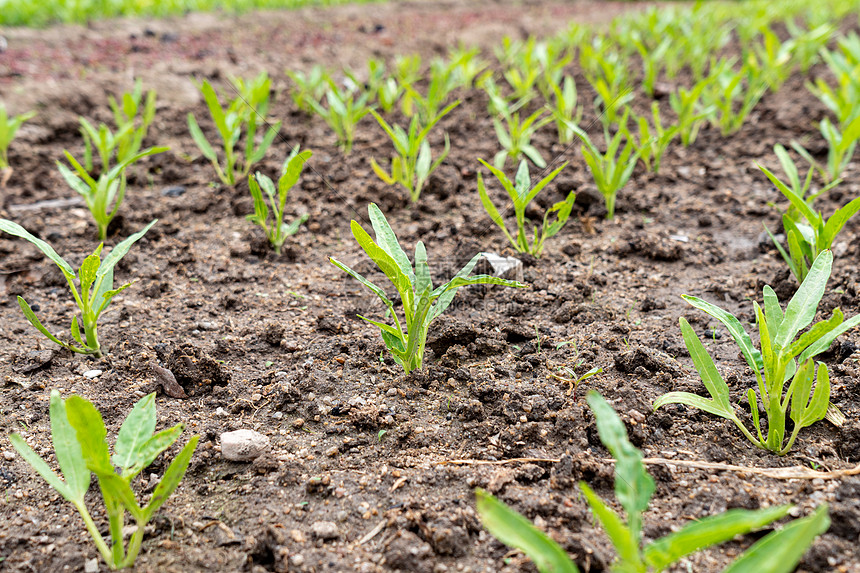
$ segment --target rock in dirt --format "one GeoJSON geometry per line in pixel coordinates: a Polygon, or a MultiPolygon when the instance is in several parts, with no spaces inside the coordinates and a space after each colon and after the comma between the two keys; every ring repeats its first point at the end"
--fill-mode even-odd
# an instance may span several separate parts
{"type": "Polygon", "coordinates": [[[338,539],[340,535],[337,525],[335,523],[327,521],[319,521],[313,523],[311,526],[311,532],[315,538],[325,540],[331,540],[338,539]]]}
{"type": "Polygon", "coordinates": [[[28,374],[47,367],[51,364],[54,354],[53,350],[45,349],[47,350],[36,350],[28,352],[25,356],[13,358],[13,363],[12,368],[14,372],[22,374],[28,374]]]}
{"type": "Polygon", "coordinates": [[[484,253],[483,257],[490,265],[492,275],[503,278],[523,282],[524,280],[523,261],[514,257],[506,257],[493,253],[484,253]]]}
{"type": "Polygon", "coordinates": [[[85,378],[92,379],[99,377],[103,372],[104,371],[100,370],[95,369],[93,370],[89,370],[84,372],[83,375],[85,378]]]}
{"type": "Polygon", "coordinates": [[[253,430],[244,429],[230,432],[222,433],[220,437],[222,454],[225,459],[232,461],[241,461],[245,462],[254,460],[265,452],[269,445],[269,438],[253,430]]]}
{"type": "Polygon", "coordinates": [[[166,395],[174,398],[185,399],[187,396],[184,390],[178,383],[175,377],[171,371],[158,365],[159,364],[151,363],[151,368],[156,378],[156,383],[162,387],[166,395]]]}

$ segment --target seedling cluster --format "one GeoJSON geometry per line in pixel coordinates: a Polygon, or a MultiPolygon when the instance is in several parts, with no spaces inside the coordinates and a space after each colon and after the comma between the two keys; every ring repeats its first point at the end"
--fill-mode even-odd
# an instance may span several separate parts
{"type": "MultiPolygon", "coordinates": [[[[492,57],[462,45],[427,63],[416,55],[368,62],[366,69],[288,71],[290,98],[304,120],[328,126],[333,162],[357,149],[369,152],[368,173],[408,194],[413,219],[421,219],[422,192],[444,162],[475,173],[470,195],[485,208],[487,229],[498,228],[506,241],[481,237],[488,245],[538,257],[556,255],[547,245],[575,214],[577,193],[562,185],[558,176],[575,171],[602,196],[607,220],[632,208],[620,193],[640,174],[652,178],[674,153],[695,145],[701,133],[728,138],[747,127],[761,101],[784,86],[792,74],[822,62],[829,73],[806,85],[828,110],[817,126],[828,153],[824,162],[797,140],[773,148],[784,177],[759,164],[763,176],[790,204],[781,216],[784,240],[764,227],[799,286],[784,308],[770,285],[753,304],[756,344],[739,318],[705,299],[685,294],[682,299],[723,324],[757,382],[744,393],[749,416],[738,413],[721,369],[686,318],[679,318],[681,336],[709,396],[669,391],[651,405],[656,409],[679,404],[730,420],[755,447],[782,456],[791,451],[804,428],[840,413],[831,402],[830,369],[818,359],[838,337],[860,324],[860,315],[848,318],[836,307],[827,319],[815,320],[831,274],[838,235],[860,209],[860,197],[850,199],[827,218],[813,202],[840,185],[860,140],[860,37],[853,33],[831,42],[843,13],[840,0],[811,5],[791,3],[779,17],[739,5],[697,3],[694,7],[652,7],[599,31],[578,24],[550,39],[502,40],[492,57]],[[496,138],[487,158],[457,157],[457,114],[466,98],[486,101],[486,114],[472,120],[496,138]],[[789,148],[809,165],[802,178],[789,148]],[[554,127],[552,148],[543,134],[554,127]]],[[[55,389],[50,396],[51,435],[62,478],[15,433],[10,438],[14,447],[43,478],[78,510],[103,559],[112,569],[132,566],[140,550],[146,524],[180,483],[198,441],[194,436],[167,467],[148,504],[139,504],[131,481],[179,438],[183,424],[155,433],[155,395],[139,400],[120,429],[111,456],[100,412],[79,395],[63,399],[55,389]],[[90,514],[84,498],[93,472],[97,476],[112,541],[109,546],[90,514]],[[127,512],[137,525],[127,542],[122,531],[127,512]]],[[[53,343],[69,351],[99,358],[107,353],[98,336],[98,319],[131,282],[114,287],[114,270],[136,242],[141,241],[156,221],[106,249],[128,188],[127,170],[150,167],[168,147],[145,147],[156,115],[156,94],[137,81],[132,91],[109,100],[115,126],[79,118],[83,155],[66,151],[57,166],[64,181],[83,198],[96,224],[98,244],[76,270],[47,243],[11,220],[0,219],[0,231],[32,243],[61,270],[77,308],[66,335],[55,334],[20,295],[17,302],[29,323],[53,343]]],[[[292,215],[287,196],[314,167],[314,152],[290,145],[277,181],[265,174],[265,159],[286,140],[282,121],[273,116],[274,82],[265,71],[250,79],[236,77],[219,92],[207,78],[197,84],[209,115],[187,113],[187,127],[198,157],[220,193],[231,194],[246,182],[254,205],[246,220],[260,227],[277,256],[310,216],[292,215]]],[[[705,518],[650,542],[642,528],[656,486],[618,416],[605,400],[592,391],[588,397],[601,441],[614,458],[617,512],[583,480],[578,489],[618,553],[612,571],[638,572],[661,571],[696,552],[766,526],[789,515],[790,506],[728,511],[705,518]]],[[[475,253],[460,270],[434,287],[425,243],[419,239],[408,254],[380,206],[370,202],[367,211],[373,237],[357,219],[350,222],[352,238],[399,295],[393,301],[382,287],[333,256],[328,261],[377,296],[384,306],[383,317],[358,316],[379,330],[385,350],[406,375],[425,368],[425,348],[434,321],[451,306],[458,289],[476,284],[528,288],[523,282],[473,272],[484,253],[475,253]]],[[[825,505],[760,538],[724,571],[791,571],[811,543],[830,526],[825,505]]],[[[499,540],[528,554],[541,572],[579,570],[555,542],[490,494],[478,489],[478,512],[486,528],[499,540]]],[[[12,174],[7,149],[30,112],[11,117],[0,103],[0,189],[12,174]]],[[[572,370],[554,378],[574,386],[603,372],[596,366],[579,376],[572,370]]]]}

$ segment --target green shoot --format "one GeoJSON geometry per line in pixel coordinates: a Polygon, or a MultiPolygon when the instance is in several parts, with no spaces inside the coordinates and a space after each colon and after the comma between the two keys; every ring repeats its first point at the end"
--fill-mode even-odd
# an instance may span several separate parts
{"type": "Polygon", "coordinates": [[[568,125],[580,123],[583,113],[583,108],[578,103],[578,95],[574,79],[570,76],[564,76],[560,85],[553,83],[551,86],[554,96],[551,100],[553,104],[551,110],[556,123],[559,143],[566,144],[574,141],[575,133],[568,125]]]}
{"type": "Polygon", "coordinates": [[[819,127],[821,134],[828,143],[828,152],[827,163],[823,166],[812,157],[810,153],[797,142],[792,142],[792,146],[809,164],[817,169],[825,181],[830,183],[840,178],[852,158],[860,137],[860,112],[841,130],[826,117],[820,122],[819,127]]]}
{"type": "Polygon", "coordinates": [[[102,172],[96,180],[68,151],[64,151],[66,158],[75,171],[74,172],[58,161],[57,167],[68,184],[83,197],[90,211],[97,226],[99,240],[104,241],[107,237],[107,231],[110,224],[116,215],[125,197],[126,187],[125,168],[143,157],[167,151],[168,147],[152,147],[126,159],[106,172],[102,172]]]}
{"type": "Polygon", "coordinates": [[[434,289],[431,281],[425,246],[420,240],[416,245],[413,266],[381,211],[374,203],[368,206],[369,217],[376,235],[376,241],[355,221],[350,222],[352,233],[358,243],[371,259],[395,286],[401,299],[407,332],[404,333],[392,302],[382,289],[334,258],[330,258],[330,262],[357,280],[380,298],[387,308],[386,317],[390,317],[394,325],[373,320],[360,316],[363,320],[378,327],[385,345],[397,364],[401,365],[407,374],[422,367],[425,346],[430,323],[449,307],[459,287],[476,284],[495,284],[512,287],[524,287],[528,286],[518,282],[487,275],[469,276],[481,255],[477,254],[449,281],[434,289]]]}
{"type": "Polygon", "coordinates": [[[29,112],[15,116],[9,117],[5,105],[0,101],[0,188],[5,188],[6,184],[12,173],[8,158],[8,150],[9,146],[14,139],[18,130],[22,124],[36,116],[35,112],[29,112]]]}
{"type": "Polygon", "coordinates": [[[413,203],[417,202],[426,181],[447,156],[450,149],[450,143],[446,132],[444,150],[436,160],[432,160],[431,151],[427,136],[436,123],[461,102],[457,101],[451,104],[441,111],[431,123],[421,128],[418,115],[413,116],[407,131],[398,125],[390,126],[377,112],[370,110],[374,117],[392,141],[397,155],[391,159],[391,171],[387,172],[371,157],[371,166],[378,177],[388,185],[400,184],[407,190],[413,203]]]}
{"type": "Polygon", "coordinates": [[[471,89],[474,85],[476,78],[487,68],[488,63],[480,57],[480,49],[476,48],[469,49],[461,44],[457,48],[453,48],[449,50],[448,56],[455,86],[465,89],[471,89]]]}
{"type": "MultiPolygon", "coordinates": [[[[799,197],[811,208],[815,199],[832,189],[842,181],[837,179],[828,184],[819,191],[813,194],[809,194],[814,169],[811,166],[803,183],[801,183],[798,170],[794,162],[789,155],[786,149],[780,144],[774,145],[774,151],[788,180],[788,184],[783,183],[796,195],[799,197]]],[[[800,221],[801,214],[792,204],[786,212],[793,220],[800,221]]]]}
{"type": "Polygon", "coordinates": [[[704,90],[710,84],[711,80],[707,78],[698,82],[689,90],[681,86],[676,91],[670,94],[670,105],[677,115],[679,128],[682,144],[686,147],[695,142],[701,125],[716,111],[714,105],[706,106],[701,103],[704,90]]]}
{"type": "MultiPolygon", "coordinates": [[[[647,508],[655,489],[654,481],[644,468],[642,453],[629,442],[624,424],[609,404],[595,391],[588,393],[588,403],[595,415],[600,439],[615,459],[615,495],[625,514],[620,516],[584,482],[580,482],[580,487],[596,519],[603,527],[618,555],[611,571],[634,573],[660,572],[687,556],[747,533],[758,530],[787,515],[793,507],[786,505],[754,510],[734,509],[695,521],[676,531],[642,546],[642,514],[647,508]]],[[[524,517],[481,489],[476,491],[478,513],[484,526],[500,541],[523,552],[531,558],[540,573],[579,573],[577,567],[560,546],[533,525],[524,517]]],[[[772,532],[751,547],[723,572],[755,571],[759,573],[790,573],[817,536],[826,531],[830,524],[826,506],[820,506],[810,516],[793,521],[780,530],[772,532]]]]}
{"type": "Polygon", "coordinates": [[[829,278],[833,258],[830,251],[825,250],[816,258],[799,288],[783,311],[771,286],[764,286],[764,311],[757,303],[753,303],[758,325],[761,351],[757,350],[738,319],[721,308],[696,297],[683,295],[684,300],[722,322],[740,348],[742,354],[756,378],[759,392],[758,398],[753,388],[748,389],[747,396],[756,435],[752,434],[736,414],[729,400],[729,389],[706,350],[688,322],[682,317],[680,321],[683,338],[711,399],[685,392],[671,392],[660,397],[654,403],[655,409],[668,404],[683,404],[731,420],[755,446],[784,456],[792,447],[800,430],[824,418],[829,408],[830,386],[827,366],[819,362],[816,370],[812,358],[826,350],[839,335],[860,324],[860,314],[846,321],[840,309],[834,309],[831,318],[817,323],[798,337],[799,333],[812,323],[829,278]],[[767,438],[763,434],[759,419],[759,398],[764,407],[767,419],[767,438]],[[786,414],[789,407],[794,427],[786,444],[786,414]],[[813,382],[817,376],[814,391],[813,382]]]}
{"type": "Polygon", "coordinates": [[[314,65],[307,73],[299,71],[287,71],[287,74],[293,82],[294,86],[290,93],[291,97],[298,109],[307,113],[313,113],[312,105],[308,102],[313,101],[319,103],[325,95],[331,79],[328,70],[320,65],[314,65]]]}
{"type": "Polygon", "coordinates": [[[370,112],[369,102],[369,92],[363,92],[357,95],[354,89],[345,87],[341,88],[333,81],[329,81],[329,85],[325,95],[328,107],[324,107],[318,102],[311,100],[307,102],[313,111],[318,115],[335,131],[338,146],[346,156],[351,152],[355,135],[355,128],[359,121],[370,112]]]}
{"type": "Polygon", "coordinates": [[[606,219],[613,219],[617,194],[628,182],[639,159],[639,151],[635,150],[636,146],[632,138],[628,137],[627,120],[630,108],[626,108],[623,116],[619,123],[620,128],[613,137],[609,137],[608,130],[604,128],[604,135],[607,146],[605,153],[601,153],[582,129],[571,124],[570,126],[583,143],[581,150],[591,173],[598,190],[604,197],[607,213],[606,219]],[[620,147],[623,139],[624,146],[620,147]]]}
{"type": "MultiPolygon", "coordinates": [[[[638,129],[638,145],[636,149],[647,170],[655,173],[659,172],[662,157],[670,144],[680,134],[680,126],[676,124],[666,127],[662,123],[658,102],[654,101],[652,105],[652,120],[651,124],[646,117],[642,116],[636,118],[638,129]]],[[[622,122],[626,137],[632,142],[637,140],[626,126],[626,123],[622,122]]]]}
{"type": "Polygon", "coordinates": [[[97,332],[97,320],[107,308],[115,295],[129,287],[133,283],[128,283],[115,289],[113,285],[113,272],[116,265],[125,255],[133,244],[142,237],[158,220],[153,220],[143,229],[116,245],[102,261],[101,256],[103,244],[99,245],[93,253],[84,259],[77,275],[69,264],[55,252],[49,244],[35,237],[18,224],[5,219],[0,219],[0,230],[9,234],[26,240],[33,244],[58,266],[66,279],[80,313],[83,326],[83,337],[77,317],[73,315],[70,326],[73,343],[64,342],[44,327],[23,297],[18,297],[19,306],[30,323],[46,337],[57,344],[73,352],[101,357],[102,353],[97,332]],[[75,279],[79,279],[80,291],[75,284],[75,279]]]}
{"type": "Polygon", "coordinates": [[[420,125],[426,126],[435,123],[441,116],[443,107],[447,104],[450,94],[456,86],[456,82],[452,66],[437,58],[430,65],[430,79],[425,96],[415,88],[414,82],[404,84],[405,93],[401,101],[401,107],[405,115],[409,117],[418,116],[420,125]]]}
{"type": "Polygon", "coordinates": [[[62,478],[15,432],[8,437],[19,454],[64,498],[75,506],[103,559],[111,570],[132,567],[140,550],[146,526],[178,486],[184,476],[200,436],[193,436],[169,465],[146,505],[140,506],[130,485],[132,480],[161,454],[177,441],[186,426],[182,423],[154,434],[156,422],[155,394],[150,394],[139,400],[123,423],[117,436],[112,457],[105,441],[106,429],[101,415],[91,402],[74,394],[64,401],[57,390],[52,390],[50,400],[51,437],[62,478]],[[109,526],[111,545],[106,542],[90,514],[85,499],[93,472],[97,476],[109,526]],[[125,515],[127,511],[135,521],[129,542],[124,544],[125,515]]]}
{"type": "MultiPolygon", "coordinates": [[[[120,133],[127,133],[126,137],[120,137],[116,144],[117,153],[116,160],[120,163],[138,154],[150,126],[154,120],[156,108],[156,91],[148,90],[143,101],[142,81],[137,79],[132,92],[121,94],[119,103],[113,96],[109,96],[109,103],[114,115],[114,120],[120,133]]],[[[93,129],[87,129],[84,134],[89,145],[89,140],[93,133],[93,129]]],[[[107,164],[103,162],[103,169],[107,170],[107,164]]]]}
{"type": "Polygon", "coordinates": [[[292,155],[285,164],[276,191],[274,183],[270,178],[258,171],[255,176],[249,176],[249,189],[254,201],[254,214],[246,215],[247,219],[261,227],[277,255],[281,255],[281,248],[287,238],[295,234],[300,226],[308,219],[309,215],[305,214],[289,224],[283,222],[286,202],[289,191],[297,182],[304,166],[312,155],[312,151],[307,150],[292,155]],[[262,190],[266,192],[275,220],[269,224],[269,209],[263,197],[262,190]]]}
{"type": "Polygon", "coordinates": [[[567,161],[549,174],[532,188],[528,165],[525,160],[521,160],[515,181],[511,181],[503,171],[492,166],[482,159],[478,160],[491,171],[502,185],[513,203],[517,226],[516,239],[508,232],[503,218],[486,191],[481,171],[479,169],[477,182],[478,190],[483,206],[495,224],[500,227],[510,243],[519,252],[526,252],[536,257],[540,257],[546,240],[559,232],[569,218],[576,195],[572,190],[564,200],[556,203],[544,214],[542,226],[532,225],[532,240],[527,239],[525,211],[527,207],[537,196],[561,171],[567,165],[567,161]],[[554,215],[554,221],[550,222],[550,215],[554,215]]]}
{"type": "Polygon", "coordinates": [[[225,185],[234,186],[236,182],[249,174],[253,166],[263,158],[280,130],[281,122],[277,122],[268,129],[258,145],[256,139],[258,129],[265,120],[268,112],[271,83],[267,73],[263,72],[247,84],[239,78],[233,82],[240,95],[228,103],[226,107],[222,107],[216,92],[209,82],[205,80],[199,87],[207,104],[208,109],[222,142],[223,160],[219,160],[218,155],[201,130],[193,113],[188,114],[188,126],[193,139],[203,154],[213,165],[219,178],[225,185]],[[235,148],[243,135],[245,139],[244,154],[235,148]]]}
{"type": "Polygon", "coordinates": [[[722,57],[718,62],[712,64],[707,88],[702,93],[702,99],[705,105],[714,108],[713,123],[721,128],[721,133],[725,136],[739,131],[749,114],[767,90],[767,85],[763,79],[758,78],[748,65],[739,70],[733,69],[733,62],[722,57]]]}
{"type": "MultiPolygon", "coordinates": [[[[787,186],[765,167],[758,165],[759,168],[790,202],[792,208],[801,216],[805,223],[788,213],[783,216],[783,223],[789,251],[784,250],[765,224],[765,229],[798,282],[803,283],[808,273],[811,264],[822,252],[831,249],[833,243],[844,226],[860,209],[860,197],[856,198],[841,208],[837,209],[829,219],[825,220],[821,212],[813,210],[810,204],[812,199],[806,199],[787,186]]],[[[833,187],[838,181],[824,188],[817,196],[833,187]]],[[[810,179],[808,175],[803,191],[808,188],[810,179]]],[[[795,172],[793,184],[797,184],[795,172]]]]}

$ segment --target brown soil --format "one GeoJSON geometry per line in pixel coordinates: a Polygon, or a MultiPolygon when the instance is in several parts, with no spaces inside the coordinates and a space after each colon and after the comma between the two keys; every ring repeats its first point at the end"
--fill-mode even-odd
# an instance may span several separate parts
{"type": "MultiPolygon", "coordinates": [[[[575,486],[583,478],[611,501],[612,469],[582,394],[594,387],[612,402],[645,455],[763,467],[799,465],[841,470],[860,463],[858,332],[848,333],[824,359],[831,369],[833,400],[849,418],[841,429],[824,422],[803,431],[792,453],[783,459],[754,449],[725,421],[681,406],[652,412],[650,402],[668,390],[704,391],[683,346],[677,319],[685,315],[708,343],[739,402],[751,381],[728,334],[678,298],[683,293],[701,295],[753,322],[751,303],[767,282],[789,297],[793,286],[774,250],[762,238],[762,221],[777,229],[779,195],[756,169],[755,160],[776,168],[771,146],[811,134],[824,109],[794,76],[782,92],[765,97],[741,132],[727,139],[705,128],[694,146],[671,148],[657,177],[639,170],[619,196],[617,220],[608,222],[577,148],[557,146],[549,126],[535,140],[547,155],[572,162],[540,203],[558,201],[564,190],[578,190],[575,215],[538,260],[526,259],[528,290],[465,288],[431,332],[425,369],[407,377],[385,354],[377,332],[355,315],[380,312],[376,299],[326,261],[332,255],[375,277],[349,232],[349,219],[365,220],[368,201],[378,202],[406,246],[425,240],[437,281],[479,250],[509,250],[480,207],[475,181],[476,157],[490,158],[497,148],[483,95],[461,92],[462,105],[441,123],[453,142],[451,155],[414,208],[400,190],[384,187],[370,170],[369,158],[388,156],[391,148],[370,117],[361,124],[354,152],[344,159],[323,121],[300,114],[286,95],[285,69],[348,65],[415,51],[428,59],[460,41],[490,50],[504,35],[550,34],[574,21],[607,21],[630,4],[449,0],[241,16],[197,15],[161,21],[124,20],[42,30],[5,30],[9,48],[0,55],[0,94],[12,112],[39,111],[10,149],[15,173],[0,200],[0,213],[45,238],[75,265],[93,249],[95,229],[83,205],[45,207],[40,202],[74,197],[53,165],[65,147],[80,155],[77,115],[108,121],[107,95],[129,89],[135,76],[159,92],[159,111],[148,142],[173,148],[134,167],[128,196],[108,242],[114,244],[155,217],[161,220],[118,266],[118,280],[138,280],[105,314],[100,331],[108,356],[100,361],[70,354],[42,339],[23,317],[14,298],[21,293],[55,331],[66,326],[72,309],[61,274],[31,245],[0,236],[0,433],[21,432],[43,456],[50,456],[48,395],[55,388],[93,400],[113,433],[139,396],[158,390],[159,428],[182,421],[202,437],[185,481],[152,524],[136,566],[138,571],[411,571],[416,573],[534,571],[533,565],[483,532],[474,510],[472,488],[484,486],[550,532],[586,571],[606,571],[613,554],[575,486]],[[295,213],[310,212],[310,221],[276,258],[244,217],[253,208],[245,184],[234,190],[209,184],[216,177],[187,134],[186,114],[207,115],[191,77],[209,77],[224,91],[229,76],[254,74],[266,68],[280,91],[271,114],[284,120],[283,136],[260,166],[272,175],[295,142],[316,153],[289,205],[295,213]],[[272,439],[269,453],[249,464],[227,462],[220,457],[219,434],[241,428],[253,428],[272,439]],[[562,366],[605,369],[575,392],[547,375],[562,366]],[[152,365],[173,368],[189,398],[165,397],[152,365]],[[451,460],[500,460],[517,458],[561,459],[485,466],[444,464],[451,460]],[[93,381],[82,375],[93,368],[104,372],[93,381]]],[[[799,515],[828,502],[833,523],[803,559],[800,571],[859,571],[860,479],[783,481],[746,474],[650,465],[659,487],[645,518],[645,537],[654,539],[695,519],[731,508],[796,503],[799,515]]],[[[6,493],[0,506],[0,569],[11,571],[79,571],[97,554],[73,508],[50,489],[4,442],[0,471],[6,493]]],[[[860,218],[844,230],[822,312],[839,305],[848,317],[859,313],[860,218]]],[[[672,571],[718,571],[761,533],[694,555],[672,571]]],[[[860,193],[856,160],[841,187],[820,205],[829,211],[860,193]]],[[[176,447],[144,473],[161,475],[176,447]]],[[[592,96],[578,81],[585,102],[592,96]]]]}

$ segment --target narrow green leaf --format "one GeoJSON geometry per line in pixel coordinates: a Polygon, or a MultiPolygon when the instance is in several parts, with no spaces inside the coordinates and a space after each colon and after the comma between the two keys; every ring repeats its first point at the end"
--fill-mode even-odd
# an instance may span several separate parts
{"type": "Polygon", "coordinates": [[[101,415],[92,403],[77,395],[72,395],[65,401],[68,419],[71,426],[75,430],[82,455],[89,469],[96,474],[109,474],[114,472],[108,451],[108,445],[106,441],[106,430],[101,415]]]}
{"type": "Polygon", "coordinates": [[[25,239],[37,247],[60,268],[64,275],[68,278],[74,279],[75,273],[73,269],[63,258],[59,256],[49,244],[35,237],[17,223],[4,219],[0,219],[0,231],[25,239]]]}
{"type": "Polygon", "coordinates": [[[476,489],[476,508],[484,526],[491,534],[504,544],[522,551],[530,558],[541,573],[579,573],[578,569],[561,547],[533,525],[526,518],[483,490],[476,489]]]}
{"type": "Polygon", "coordinates": [[[766,525],[787,515],[792,506],[785,505],[756,510],[733,509],[717,515],[706,517],[687,525],[680,530],[654,541],[644,549],[645,562],[659,572],[684,557],[700,550],[732,539],[736,536],[760,529],[766,525]]]}
{"type": "Polygon", "coordinates": [[[683,299],[693,306],[703,311],[717,319],[726,327],[728,331],[740,348],[743,355],[751,369],[755,372],[760,372],[763,366],[763,360],[759,351],[753,346],[750,338],[739,321],[734,316],[722,309],[697,297],[686,295],[680,295],[683,299]]]}
{"type": "Polygon", "coordinates": [[[155,394],[151,393],[138,401],[124,421],[117,436],[114,448],[115,453],[112,458],[112,463],[125,471],[133,465],[139,456],[140,448],[151,438],[156,426],[156,417],[155,394]]]}
{"type": "Polygon", "coordinates": [[[602,525],[616,550],[619,556],[622,567],[626,567],[633,571],[643,570],[640,553],[638,534],[632,531],[617,514],[608,507],[593,491],[585,482],[580,482],[580,487],[592,511],[602,525]]]}
{"type": "Polygon", "coordinates": [[[77,502],[82,501],[82,496],[77,492],[72,490],[48,465],[39,455],[35,453],[19,434],[13,432],[9,437],[10,442],[27,463],[41,475],[45,481],[67,500],[71,502],[77,502]]]}
{"type": "Polygon", "coordinates": [[[145,235],[150,228],[157,223],[158,219],[154,219],[145,227],[140,231],[130,236],[115,246],[102,262],[97,272],[97,277],[102,277],[113,271],[115,266],[127,253],[133,244],[145,235]]]}
{"type": "Polygon", "coordinates": [[[819,303],[824,293],[825,288],[830,275],[833,257],[831,251],[823,251],[814,261],[806,277],[786,307],[784,318],[774,339],[775,346],[779,349],[785,349],[800,331],[811,323],[814,317],[819,303]]]}
{"type": "Polygon", "coordinates": [[[165,503],[167,499],[179,485],[186,471],[199,439],[199,435],[194,435],[171,463],[165,473],[162,479],[156,487],[149,502],[143,511],[144,522],[149,521],[156,511],[165,503]]]}

